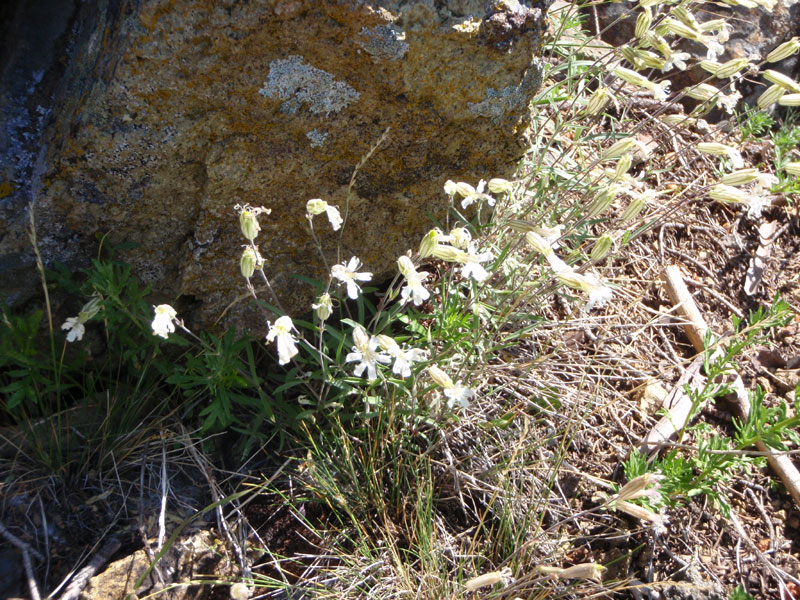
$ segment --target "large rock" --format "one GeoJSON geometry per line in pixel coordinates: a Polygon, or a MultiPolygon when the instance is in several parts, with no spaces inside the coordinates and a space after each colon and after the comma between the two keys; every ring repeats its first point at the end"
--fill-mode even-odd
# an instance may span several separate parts
{"type": "MultiPolygon", "coordinates": [[[[35,199],[40,248],[47,262],[59,260],[77,266],[96,254],[99,237],[108,234],[107,243],[134,242],[139,246],[123,255],[160,296],[192,299],[198,326],[208,324],[245,289],[238,267],[242,241],[233,205],[247,203],[272,209],[258,240],[274,287],[290,313],[308,310],[313,288],[298,281],[294,274],[322,278],[325,274],[308,232],[303,209],[308,198],[321,197],[345,209],[345,192],[354,167],[388,127],[387,140],[360,172],[352,195],[341,257],[356,255],[377,275],[390,273],[397,255],[416,245],[421,234],[447,209],[441,187],[447,177],[468,180],[508,174],[523,151],[530,99],[542,82],[538,60],[543,14],[510,1],[282,1],[256,2],[181,0],[102,0],[77,5],[66,35],[51,57],[60,67],[45,69],[47,97],[35,97],[38,82],[18,93],[19,113],[51,115],[47,127],[16,131],[18,145],[31,155],[25,164],[7,164],[0,245],[0,271],[6,298],[17,303],[36,291],[32,257],[25,231],[25,203],[35,199]]],[[[325,221],[316,222],[331,261],[335,261],[337,239],[325,221]]],[[[244,302],[230,314],[242,319],[244,302]]],[[[18,13],[29,10],[22,1],[18,13]]]]}

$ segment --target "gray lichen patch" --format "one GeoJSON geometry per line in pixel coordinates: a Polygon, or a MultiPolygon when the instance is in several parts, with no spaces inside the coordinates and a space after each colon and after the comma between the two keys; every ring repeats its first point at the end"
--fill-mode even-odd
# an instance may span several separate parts
{"type": "Polygon", "coordinates": [[[542,66],[538,61],[534,61],[526,72],[519,86],[509,86],[499,90],[488,88],[485,100],[477,103],[468,103],[468,110],[473,114],[496,121],[508,113],[518,111],[524,103],[528,102],[532,93],[541,86],[543,73],[542,66]]]}
{"type": "Polygon", "coordinates": [[[310,146],[313,148],[318,148],[323,146],[329,134],[326,132],[322,132],[316,129],[313,129],[306,134],[306,136],[311,142],[310,146]]]}
{"type": "Polygon", "coordinates": [[[362,28],[359,35],[366,39],[357,39],[357,43],[368,53],[377,59],[394,61],[402,59],[409,48],[409,44],[404,41],[404,34],[396,31],[390,26],[381,25],[371,28],[362,28]]]}
{"type": "Polygon", "coordinates": [[[284,59],[279,59],[270,63],[270,71],[259,93],[266,97],[282,99],[281,111],[290,114],[296,114],[303,104],[307,104],[310,110],[315,114],[327,114],[340,111],[349,104],[359,99],[360,93],[344,82],[336,81],[333,75],[303,62],[302,56],[292,55],[284,59]]]}

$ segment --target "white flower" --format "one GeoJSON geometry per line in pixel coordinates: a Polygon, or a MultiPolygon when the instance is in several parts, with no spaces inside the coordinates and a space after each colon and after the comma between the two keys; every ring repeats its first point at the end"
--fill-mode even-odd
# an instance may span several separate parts
{"type": "Polygon", "coordinates": [[[552,250],[546,254],[545,253],[545,257],[550,266],[556,274],[567,273],[572,273],[573,271],[572,267],[559,257],[552,250]]]}
{"type": "Polygon", "coordinates": [[[444,185],[444,192],[449,196],[454,196],[457,191],[457,186],[455,182],[451,180],[447,180],[444,185]]]}
{"type": "Polygon", "coordinates": [[[307,214],[307,218],[311,218],[324,212],[327,207],[327,202],[321,199],[312,199],[307,201],[306,208],[307,214]]]}
{"type": "Polygon", "coordinates": [[[395,361],[392,370],[392,372],[404,378],[408,377],[412,374],[410,368],[413,362],[417,362],[426,359],[425,352],[417,348],[413,348],[405,350],[401,349],[397,354],[393,354],[395,361]]]}
{"type": "Polygon", "coordinates": [[[343,220],[337,207],[336,206],[328,205],[326,209],[326,214],[334,232],[340,229],[343,222],[343,220]]]}
{"type": "Polygon", "coordinates": [[[470,185],[462,182],[456,183],[456,190],[463,198],[462,203],[462,208],[466,208],[478,200],[485,200],[492,208],[496,202],[494,198],[484,193],[484,190],[486,186],[486,181],[481,180],[476,188],[474,188],[470,185]]]}
{"type": "Polygon", "coordinates": [[[294,326],[292,320],[289,316],[282,316],[276,320],[274,324],[269,324],[270,329],[266,337],[267,344],[276,340],[279,362],[280,366],[288,363],[298,352],[296,345],[297,339],[292,333],[294,326]]]}
{"type": "Polygon", "coordinates": [[[601,308],[612,298],[613,294],[612,289],[601,282],[594,276],[590,274],[584,276],[588,285],[584,288],[589,294],[589,298],[586,304],[583,308],[584,312],[590,312],[594,307],[601,308]]]}
{"type": "Polygon", "coordinates": [[[356,257],[352,257],[347,264],[336,265],[332,266],[331,275],[335,278],[347,284],[347,294],[350,299],[357,299],[361,289],[356,281],[369,281],[373,278],[371,272],[358,273],[357,271],[361,264],[360,260],[356,257]]]}
{"type": "Polygon", "coordinates": [[[763,209],[771,207],[771,202],[768,197],[758,194],[751,196],[747,204],[747,217],[754,220],[762,217],[763,209]]]}
{"type": "Polygon", "coordinates": [[[413,362],[417,362],[424,359],[425,355],[423,351],[417,348],[412,348],[404,351],[395,340],[388,336],[384,335],[380,335],[376,337],[380,346],[395,360],[391,372],[404,378],[411,376],[411,366],[413,362]]]}
{"type": "Polygon", "coordinates": [[[450,230],[449,236],[451,243],[456,247],[462,249],[467,249],[472,239],[470,232],[465,227],[458,227],[450,230]]]}
{"type": "Polygon", "coordinates": [[[638,519],[646,521],[652,524],[655,532],[660,533],[665,533],[668,520],[667,516],[657,513],[645,507],[622,500],[618,500],[613,503],[613,508],[626,513],[638,519]]]}
{"type": "Polygon", "coordinates": [[[581,290],[589,294],[589,298],[583,309],[584,312],[588,312],[597,307],[599,308],[605,305],[611,298],[613,294],[612,289],[605,285],[595,276],[591,274],[581,274],[569,268],[569,270],[556,271],[556,275],[559,281],[568,287],[581,290]]]}
{"type": "Polygon", "coordinates": [[[729,114],[733,114],[734,110],[738,104],[742,97],[740,92],[735,90],[729,94],[721,94],[716,100],[717,107],[725,110],[729,114]]]}
{"type": "Polygon", "coordinates": [[[337,207],[329,204],[325,201],[320,199],[313,199],[308,201],[306,206],[307,214],[307,218],[310,220],[314,216],[325,212],[331,224],[333,230],[335,231],[339,230],[343,222],[343,220],[337,207]]]}
{"type": "Polygon", "coordinates": [[[686,70],[687,66],[686,61],[691,58],[691,54],[684,52],[674,52],[666,59],[664,67],[663,66],[662,71],[666,71],[672,68],[673,66],[677,68],[682,71],[686,70]]]}
{"type": "Polygon", "coordinates": [[[478,283],[482,282],[489,277],[489,272],[475,260],[467,261],[461,271],[461,277],[474,279],[478,283]]]}
{"type": "Polygon", "coordinates": [[[68,318],[62,325],[62,330],[68,330],[67,337],[67,342],[81,341],[85,331],[84,323],[91,319],[100,311],[101,305],[101,297],[95,294],[82,308],[77,317],[68,318]]]}
{"type": "Polygon", "coordinates": [[[487,252],[477,254],[474,248],[470,246],[469,252],[463,255],[463,267],[461,271],[462,277],[466,279],[470,277],[479,283],[485,280],[489,277],[489,272],[479,263],[488,261],[493,258],[491,253],[487,252]]]}
{"type": "Polygon", "coordinates": [[[550,246],[551,248],[556,249],[559,247],[559,241],[563,234],[564,224],[560,224],[552,227],[543,225],[534,228],[534,232],[541,236],[550,246]]]}
{"type": "Polygon", "coordinates": [[[153,334],[167,339],[169,334],[175,332],[175,327],[173,321],[177,318],[177,313],[174,308],[167,304],[163,304],[155,307],[155,316],[152,322],[151,326],[153,330],[153,334]]]}
{"type": "Polygon", "coordinates": [[[319,302],[312,304],[312,309],[316,310],[316,315],[321,321],[325,321],[332,313],[332,302],[330,294],[324,293],[319,298],[319,302]]]}
{"type": "Polygon", "coordinates": [[[424,287],[423,282],[430,274],[427,272],[419,272],[415,271],[405,275],[407,285],[402,288],[401,293],[401,302],[404,304],[412,300],[415,306],[419,306],[430,297],[430,292],[424,287]]]}
{"type": "Polygon", "coordinates": [[[449,409],[451,409],[457,405],[460,407],[465,409],[469,407],[470,402],[474,395],[474,392],[470,389],[462,385],[460,381],[449,388],[445,388],[443,392],[448,401],[447,404],[449,409]]]}
{"type": "Polygon", "coordinates": [[[463,408],[467,408],[471,399],[474,395],[473,391],[462,385],[460,381],[457,383],[453,383],[452,379],[441,369],[432,364],[427,370],[432,379],[442,388],[445,396],[448,400],[448,408],[452,409],[456,404],[463,408]]]}
{"type": "Polygon", "coordinates": [[[379,340],[374,336],[369,336],[362,327],[359,326],[354,329],[353,336],[354,341],[353,352],[348,353],[345,359],[346,362],[359,362],[354,371],[354,375],[359,378],[366,369],[368,379],[373,380],[377,378],[377,363],[387,364],[391,362],[391,358],[385,354],[377,351],[379,340]]]}
{"type": "Polygon", "coordinates": [[[67,334],[67,342],[81,341],[85,332],[85,327],[79,317],[71,317],[64,322],[61,327],[64,330],[69,330],[67,334]]]}

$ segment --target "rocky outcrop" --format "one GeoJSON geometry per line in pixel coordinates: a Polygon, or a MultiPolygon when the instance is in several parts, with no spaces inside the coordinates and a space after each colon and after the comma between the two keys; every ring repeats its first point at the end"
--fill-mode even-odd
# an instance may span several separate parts
{"type": "MultiPolygon", "coordinates": [[[[537,60],[543,14],[512,1],[313,1],[289,0],[254,3],[189,0],[106,0],[77,6],[64,49],[63,66],[44,109],[50,122],[35,139],[37,151],[25,167],[8,168],[0,247],[0,278],[15,283],[3,291],[7,299],[19,302],[33,289],[32,257],[24,229],[24,204],[35,200],[41,250],[46,260],[78,265],[95,254],[99,238],[107,235],[106,243],[136,243],[122,255],[161,297],[195,300],[197,324],[209,324],[244,290],[237,265],[242,243],[233,206],[246,203],[271,208],[258,240],[274,287],[290,312],[307,311],[313,291],[294,275],[321,278],[324,274],[307,230],[303,207],[309,198],[320,197],[350,211],[342,242],[342,258],[356,255],[376,274],[389,273],[398,254],[415,245],[431,223],[428,215],[443,217],[446,202],[440,188],[447,177],[468,180],[508,174],[522,152],[530,99],[542,82],[537,60]],[[388,127],[389,137],[361,171],[348,204],[344,197],[354,166],[388,127]]],[[[324,228],[323,243],[335,261],[338,237],[324,228]]],[[[244,308],[238,307],[228,314],[241,320],[244,308]]]]}

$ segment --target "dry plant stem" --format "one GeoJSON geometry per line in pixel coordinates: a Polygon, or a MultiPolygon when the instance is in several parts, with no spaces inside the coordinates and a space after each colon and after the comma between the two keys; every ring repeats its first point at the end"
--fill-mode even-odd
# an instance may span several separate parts
{"type": "Polygon", "coordinates": [[[165,435],[162,431],[162,458],[161,479],[162,495],[161,493],[160,509],[158,521],[158,536],[157,551],[161,551],[165,536],[165,528],[168,487],[168,483],[166,465],[166,445],[165,435]]]}
{"type": "Polygon", "coordinates": [[[28,584],[31,600],[40,600],[40,596],[34,575],[33,569],[29,555],[33,554],[38,560],[43,560],[42,555],[23,541],[14,535],[0,522],[0,534],[10,543],[19,549],[22,555],[22,559],[28,584]]]}
{"type": "Polygon", "coordinates": [[[94,556],[90,562],[75,575],[60,598],[60,600],[77,600],[90,580],[121,546],[120,540],[112,536],[94,556]]]}
{"type": "MultiPolygon", "coordinates": [[[[238,560],[243,577],[249,579],[251,576],[250,564],[246,553],[246,549],[236,541],[235,537],[231,531],[224,514],[221,504],[216,507],[217,519],[220,527],[234,551],[238,560]]],[[[193,444],[189,443],[188,448],[195,462],[196,466],[200,469],[207,481],[214,502],[219,503],[222,498],[217,482],[211,473],[207,460],[201,456],[193,444]]]]}
{"type": "Polygon", "coordinates": [[[684,330],[693,346],[699,352],[703,352],[705,348],[704,340],[706,335],[710,330],[689,291],[680,272],[679,267],[672,265],[665,268],[662,276],[666,290],[671,300],[678,310],[679,314],[685,318],[683,325],[684,330]]]}
{"type": "MultiPolygon", "coordinates": [[[[706,333],[710,330],[684,283],[677,266],[670,266],[665,269],[664,276],[665,285],[672,301],[680,306],[680,310],[686,321],[683,326],[695,349],[699,352],[704,352],[704,340],[706,333]]],[[[800,474],[789,456],[772,453],[766,445],[759,440],[755,444],[759,451],[767,453],[767,460],[772,469],[776,472],[791,495],[796,505],[800,508],[800,474]]],[[[741,420],[746,421],[750,411],[750,404],[748,395],[740,376],[736,373],[731,384],[734,392],[732,401],[737,415],[741,420]]]]}
{"type": "Polygon", "coordinates": [[[703,356],[697,356],[681,376],[664,401],[663,406],[670,413],[660,419],[643,440],[640,446],[641,453],[651,454],[660,448],[672,438],[686,425],[692,406],[692,400],[684,391],[684,386],[688,384],[695,389],[703,386],[703,379],[700,373],[703,365],[703,356]]]}
{"type": "Polygon", "coordinates": [[[44,267],[42,259],[38,249],[35,224],[34,210],[33,203],[30,203],[28,207],[29,212],[30,226],[29,236],[36,258],[37,269],[41,276],[43,292],[44,294],[50,334],[52,335],[54,331],[51,306],[48,288],[46,283],[44,267]]]}

